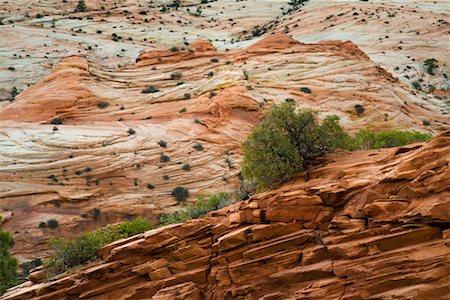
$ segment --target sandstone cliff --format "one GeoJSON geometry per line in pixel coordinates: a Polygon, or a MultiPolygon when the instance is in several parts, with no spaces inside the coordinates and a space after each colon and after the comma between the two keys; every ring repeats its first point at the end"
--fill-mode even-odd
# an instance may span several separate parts
{"type": "MultiPolygon", "coordinates": [[[[246,201],[231,205],[204,218],[153,230],[106,246],[100,250],[103,259],[83,268],[72,275],[62,275],[47,283],[26,283],[8,292],[2,299],[259,299],[449,299],[450,283],[450,131],[446,131],[425,144],[415,144],[399,148],[370,151],[345,152],[328,155],[322,165],[310,170],[308,182],[299,177],[270,192],[258,194],[246,201]]],[[[36,282],[41,281],[38,272],[29,277],[36,282]]]]}
{"type": "Polygon", "coordinates": [[[209,42],[201,40],[192,45],[192,51],[159,50],[142,53],[132,67],[117,69],[107,69],[78,56],[67,57],[59,63],[52,74],[17,96],[15,101],[0,109],[0,200],[6,222],[4,228],[13,232],[15,241],[14,253],[21,261],[47,256],[48,239],[58,236],[70,237],[106,224],[141,215],[156,219],[160,213],[174,210],[177,202],[169,195],[175,186],[184,186],[190,190],[194,200],[196,195],[236,189],[241,159],[241,145],[265,109],[272,104],[292,98],[299,107],[319,110],[323,115],[338,114],[343,125],[349,132],[364,127],[375,129],[412,129],[433,132],[449,128],[449,120],[432,100],[414,95],[409,88],[378,67],[352,42],[323,42],[316,44],[303,44],[283,34],[270,36],[245,49],[218,52],[209,42]],[[61,225],[56,229],[39,229],[38,224],[53,218],[61,225]],[[355,104],[363,105],[366,111],[362,115],[355,114],[355,104]],[[150,94],[141,92],[151,86],[159,90],[150,94]],[[101,216],[92,216],[93,209],[100,209],[101,216]],[[161,162],[161,155],[167,155],[171,161],[161,162]],[[183,164],[190,164],[190,172],[182,169],[183,164]],[[157,143],[162,140],[167,143],[166,149],[157,143]],[[192,148],[198,144],[204,147],[199,151],[192,148]]]}

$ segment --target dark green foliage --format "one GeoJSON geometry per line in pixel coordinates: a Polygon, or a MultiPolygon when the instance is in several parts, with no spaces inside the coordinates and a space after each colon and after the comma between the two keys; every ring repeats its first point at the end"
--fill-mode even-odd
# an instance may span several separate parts
{"type": "Polygon", "coordinates": [[[160,157],[160,162],[165,163],[165,162],[169,162],[170,161],[170,157],[164,154],[161,154],[160,157]]]}
{"type": "Polygon", "coordinates": [[[424,65],[426,70],[428,74],[433,75],[434,75],[434,69],[438,67],[437,63],[438,61],[436,59],[432,58],[431,59],[427,59],[424,61],[424,65]]]}
{"type": "Polygon", "coordinates": [[[180,79],[182,77],[182,73],[180,72],[176,72],[171,74],[171,79],[180,79]]]}
{"type": "Polygon", "coordinates": [[[82,213],[81,216],[82,217],[85,219],[87,219],[89,217],[88,213],[82,213]]]}
{"type": "Polygon", "coordinates": [[[349,137],[346,140],[342,148],[344,148],[352,150],[356,150],[360,149],[365,150],[395,147],[402,146],[410,143],[419,142],[423,142],[429,140],[433,135],[426,133],[421,133],[417,131],[403,131],[391,130],[380,132],[373,132],[366,129],[360,129],[353,138],[349,137]]]}
{"type": "Polygon", "coordinates": [[[183,100],[187,100],[191,99],[191,95],[189,93],[185,93],[183,98],[185,99],[183,100]]]}
{"type": "Polygon", "coordinates": [[[177,187],[173,189],[172,193],[171,193],[174,198],[175,196],[176,201],[180,203],[183,202],[187,201],[186,200],[189,196],[189,192],[186,188],[182,187],[177,187]]]}
{"type": "Polygon", "coordinates": [[[136,132],[133,128],[129,128],[127,132],[129,135],[133,135],[137,133],[136,132]]]}
{"type": "Polygon", "coordinates": [[[30,270],[42,265],[42,260],[39,258],[36,259],[22,263],[20,266],[22,268],[22,272],[21,276],[23,277],[27,277],[29,275],[30,271],[30,270]]]}
{"type": "Polygon", "coordinates": [[[148,190],[149,189],[154,189],[155,187],[153,184],[149,183],[147,185],[148,190]]]}
{"type": "Polygon", "coordinates": [[[153,225],[149,223],[147,219],[141,218],[136,218],[136,219],[119,224],[103,227],[91,232],[83,234],[77,238],[71,240],[67,240],[63,238],[55,239],[50,241],[50,245],[57,252],[43,263],[52,276],[63,272],[70,268],[89,262],[98,258],[97,250],[103,246],[116,240],[129,237],[148,230],[152,229],[153,225]]]}
{"type": "Polygon", "coordinates": [[[160,216],[159,220],[160,226],[177,223],[185,222],[185,221],[198,218],[212,211],[225,207],[231,203],[231,198],[230,194],[226,193],[220,193],[207,197],[200,197],[196,203],[187,205],[181,210],[171,214],[164,214],[160,216]]]}
{"type": "Polygon", "coordinates": [[[428,126],[430,125],[430,122],[428,120],[424,120],[422,121],[423,125],[428,126]]]}
{"type": "Polygon", "coordinates": [[[357,104],[354,107],[355,111],[357,114],[358,115],[362,114],[363,112],[364,114],[365,109],[363,105],[357,104]]]}
{"type": "Polygon", "coordinates": [[[165,141],[161,140],[158,142],[158,143],[160,147],[165,148],[167,147],[167,143],[165,141]]]}
{"type": "Polygon", "coordinates": [[[150,86],[142,90],[142,93],[154,93],[159,92],[159,88],[158,90],[157,88],[153,86],[150,86]]]}
{"type": "Polygon", "coordinates": [[[415,81],[413,82],[412,83],[412,84],[415,89],[420,91],[421,89],[422,91],[422,87],[419,81],[415,81]]]}
{"type": "Polygon", "coordinates": [[[293,6],[294,9],[296,9],[305,4],[308,0],[291,0],[288,4],[292,6],[293,6]]]}
{"type": "Polygon", "coordinates": [[[93,214],[95,219],[99,218],[101,214],[101,210],[98,208],[94,208],[93,210],[93,214]]]}
{"type": "Polygon", "coordinates": [[[309,110],[302,110],[296,111],[294,103],[285,102],[273,107],[265,116],[261,124],[257,125],[243,145],[244,155],[242,174],[248,179],[255,182],[259,189],[266,189],[274,186],[288,179],[295,173],[303,169],[304,163],[325,153],[339,144],[339,140],[347,135],[339,125],[339,118],[335,116],[327,116],[320,125],[316,112],[309,110]]]}
{"type": "Polygon", "coordinates": [[[186,108],[183,108],[179,110],[179,113],[183,113],[186,112],[186,108]]]}
{"type": "Polygon", "coordinates": [[[393,130],[382,132],[372,132],[365,129],[359,130],[355,137],[350,137],[341,127],[337,116],[327,116],[320,124],[317,118],[317,112],[309,110],[296,110],[294,103],[285,102],[273,107],[265,116],[261,124],[256,126],[243,145],[244,154],[242,172],[245,178],[256,183],[260,190],[272,187],[292,177],[294,173],[301,171],[311,160],[335,148],[342,148],[351,150],[362,149],[374,149],[401,146],[409,143],[425,141],[431,138],[431,134],[425,134],[415,131],[399,131],[393,130]]]}
{"type": "Polygon", "coordinates": [[[300,90],[305,93],[309,93],[308,94],[312,93],[312,90],[310,88],[306,87],[301,87],[300,90]]]}
{"type": "MultiPolygon", "coordinates": [[[[9,251],[13,246],[13,242],[12,235],[8,232],[0,230],[0,295],[4,293],[7,289],[19,283],[18,279],[17,268],[18,264],[16,259],[12,256],[9,251]]],[[[2,223],[2,219],[0,216],[0,224],[2,223]]]]}
{"type": "Polygon", "coordinates": [[[57,220],[55,219],[51,219],[47,220],[47,226],[51,228],[57,228],[59,224],[57,220]]]}
{"type": "Polygon", "coordinates": [[[203,145],[199,143],[197,143],[192,147],[196,150],[199,151],[203,151],[204,149],[203,145]]]}
{"type": "Polygon", "coordinates": [[[38,228],[45,228],[47,226],[46,222],[42,221],[41,221],[38,226],[40,227],[38,228]]]}
{"type": "Polygon", "coordinates": [[[79,0],[77,5],[75,9],[75,12],[85,12],[87,8],[84,0],[79,0]]]}
{"type": "Polygon", "coordinates": [[[97,103],[97,107],[101,109],[103,109],[109,106],[109,103],[105,101],[101,101],[97,103]]]}
{"type": "Polygon", "coordinates": [[[211,62],[216,63],[219,61],[217,58],[213,58],[212,57],[211,62]]]}
{"type": "Polygon", "coordinates": [[[58,117],[56,118],[55,118],[51,120],[51,124],[56,125],[61,125],[65,122],[64,121],[62,118],[58,117]]]}
{"type": "Polygon", "coordinates": [[[170,48],[170,51],[175,52],[179,52],[180,50],[178,47],[174,46],[170,48]]]}
{"type": "Polygon", "coordinates": [[[190,171],[191,169],[190,164],[184,164],[182,168],[184,171],[190,171]]]}

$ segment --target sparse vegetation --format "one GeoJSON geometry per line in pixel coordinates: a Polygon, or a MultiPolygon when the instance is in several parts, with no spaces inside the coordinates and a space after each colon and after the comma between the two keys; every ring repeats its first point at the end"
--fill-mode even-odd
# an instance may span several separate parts
{"type": "Polygon", "coordinates": [[[129,135],[133,135],[137,133],[136,132],[133,128],[129,128],[127,131],[127,132],[129,135]]]}
{"type": "Polygon", "coordinates": [[[170,157],[164,154],[161,154],[160,157],[160,162],[165,163],[165,162],[169,162],[170,161],[170,157]]]}
{"type": "Polygon", "coordinates": [[[357,115],[362,115],[360,114],[364,113],[365,109],[363,105],[359,104],[356,104],[354,107],[355,111],[357,115]]]}
{"type": "Polygon", "coordinates": [[[142,93],[154,93],[159,92],[159,88],[158,90],[157,88],[153,86],[150,86],[142,90],[142,93]]]}
{"type": "Polygon", "coordinates": [[[159,226],[184,222],[189,220],[198,218],[210,212],[224,207],[230,204],[232,201],[231,195],[228,193],[217,193],[219,194],[212,195],[208,197],[200,197],[195,203],[184,206],[181,210],[171,214],[164,214],[160,216],[159,221],[159,226]]]}
{"type": "Polygon", "coordinates": [[[434,70],[438,67],[437,63],[438,61],[436,59],[432,58],[430,59],[426,59],[424,62],[424,66],[427,73],[431,75],[435,75],[434,70]]]}
{"type": "Polygon", "coordinates": [[[77,238],[70,240],[62,238],[51,240],[50,243],[51,247],[55,250],[55,254],[45,261],[44,265],[50,273],[50,275],[55,275],[63,272],[73,267],[89,262],[98,258],[97,250],[103,246],[116,240],[129,237],[136,234],[152,229],[153,225],[146,219],[142,218],[136,218],[136,219],[119,224],[103,227],[91,232],[83,234],[77,238]]]}
{"type": "Polygon", "coordinates": [[[322,155],[334,148],[342,148],[351,150],[362,149],[374,149],[401,146],[412,142],[427,141],[432,135],[413,131],[398,131],[394,130],[382,132],[372,132],[368,130],[362,129],[353,137],[349,136],[341,127],[337,116],[327,116],[320,124],[317,112],[309,110],[296,110],[295,105],[289,102],[285,102],[279,105],[275,105],[271,110],[267,112],[261,124],[256,126],[243,145],[244,155],[242,173],[246,179],[256,183],[258,189],[262,190],[270,188],[292,177],[293,174],[300,171],[309,165],[315,157],[322,155]]]}
{"type": "Polygon", "coordinates": [[[61,125],[65,122],[64,121],[62,118],[58,117],[57,118],[53,118],[51,121],[51,124],[56,125],[61,125]]]}
{"type": "MultiPolygon", "coordinates": [[[[17,269],[18,263],[16,259],[9,252],[13,245],[13,241],[11,233],[4,231],[0,229],[0,295],[4,293],[7,289],[19,283],[18,278],[17,269]]],[[[0,217],[0,224],[3,222],[2,217],[0,217]]]]}
{"type": "Polygon", "coordinates": [[[97,107],[101,109],[104,109],[108,107],[109,105],[109,103],[105,101],[101,101],[97,103],[97,107]]]}
{"type": "Polygon", "coordinates": [[[184,164],[182,168],[184,171],[190,171],[191,169],[190,164],[184,164]]]}
{"type": "Polygon", "coordinates": [[[165,148],[167,147],[167,143],[165,141],[161,140],[158,142],[157,142],[160,147],[165,148]]]}
{"type": "Polygon", "coordinates": [[[75,12],[85,12],[87,9],[87,7],[84,0],[79,0],[77,5],[75,9],[75,12]]]}
{"type": "Polygon", "coordinates": [[[300,90],[301,91],[305,93],[309,93],[308,94],[312,93],[312,90],[308,87],[301,87],[300,90]]]}
{"type": "Polygon", "coordinates": [[[186,201],[189,196],[189,190],[183,187],[177,187],[173,189],[171,195],[175,198],[178,203],[182,203],[186,201]]]}
{"type": "Polygon", "coordinates": [[[57,228],[59,226],[59,222],[55,219],[51,219],[47,220],[47,227],[52,228],[57,228]]]}
{"type": "Polygon", "coordinates": [[[199,143],[197,143],[192,147],[196,150],[199,151],[203,151],[204,149],[203,145],[199,143]]]}

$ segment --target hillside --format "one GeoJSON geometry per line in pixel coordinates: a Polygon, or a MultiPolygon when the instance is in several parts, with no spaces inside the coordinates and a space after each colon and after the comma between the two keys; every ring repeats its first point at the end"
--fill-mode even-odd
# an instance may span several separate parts
{"type": "Polygon", "coordinates": [[[44,257],[48,246],[45,241],[55,236],[73,236],[83,231],[138,215],[144,215],[155,220],[160,213],[170,211],[177,202],[169,195],[174,187],[183,186],[189,189],[193,199],[200,194],[234,190],[238,186],[241,157],[241,144],[258,120],[263,110],[290,97],[301,107],[316,109],[324,114],[337,114],[345,128],[351,131],[363,127],[374,129],[413,129],[435,132],[449,127],[449,119],[441,113],[434,102],[414,95],[408,88],[372,63],[368,57],[350,42],[324,42],[316,44],[303,44],[285,35],[272,35],[245,49],[221,52],[204,40],[193,43],[192,52],[163,50],[142,53],[134,66],[123,69],[106,69],[77,56],[67,57],[59,63],[52,74],[17,96],[15,101],[3,107],[0,113],[0,146],[3,150],[0,168],[0,195],[7,229],[14,228],[15,254],[22,260],[35,258],[38,250],[44,257]],[[59,222],[59,229],[40,229],[38,224],[52,218],[59,222]],[[358,104],[365,108],[364,114],[358,115],[354,108],[358,104]],[[157,89],[155,93],[142,93],[149,85],[157,89]],[[92,216],[93,209],[100,209],[101,216],[92,216]],[[183,164],[190,164],[189,172],[182,169],[183,164]],[[162,155],[166,155],[170,161],[162,162],[162,155]],[[166,142],[166,148],[159,146],[160,141],[166,142]],[[194,150],[199,143],[203,149],[194,150]]]}
{"type": "Polygon", "coordinates": [[[426,143],[391,149],[337,153],[327,156],[322,166],[312,169],[307,182],[299,177],[272,191],[256,195],[247,200],[212,213],[207,217],[157,229],[105,246],[100,252],[103,259],[79,270],[71,275],[60,276],[49,282],[40,283],[43,274],[35,273],[29,277],[36,283],[28,282],[6,293],[1,299],[228,299],[447,299],[450,286],[450,201],[450,130],[426,143]]]}

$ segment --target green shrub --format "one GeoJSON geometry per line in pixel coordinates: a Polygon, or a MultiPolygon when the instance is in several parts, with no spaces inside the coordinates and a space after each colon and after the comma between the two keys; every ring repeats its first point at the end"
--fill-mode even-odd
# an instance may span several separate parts
{"type": "Polygon", "coordinates": [[[195,219],[200,217],[212,211],[225,207],[231,203],[231,195],[228,193],[220,193],[207,197],[200,197],[195,203],[184,206],[181,210],[171,214],[164,214],[160,216],[159,221],[159,225],[163,226],[165,225],[184,222],[191,219],[195,219]]]}
{"type": "Polygon", "coordinates": [[[434,75],[434,69],[438,67],[437,63],[438,61],[436,59],[432,58],[431,59],[427,59],[424,61],[424,65],[426,70],[428,74],[433,75],[434,75]]]}
{"type": "Polygon", "coordinates": [[[22,272],[21,276],[23,277],[27,277],[29,275],[30,271],[30,270],[42,265],[42,260],[39,258],[36,259],[22,263],[20,266],[22,268],[22,272]]]}
{"type": "Polygon", "coordinates": [[[176,79],[180,79],[182,77],[182,73],[180,72],[174,72],[176,73],[172,73],[170,77],[172,77],[170,78],[174,80],[176,79]]]}
{"type": "Polygon", "coordinates": [[[51,219],[47,220],[47,226],[51,228],[57,228],[59,224],[57,220],[55,219],[51,219]]]}
{"type": "Polygon", "coordinates": [[[160,147],[165,148],[167,147],[167,143],[165,141],[161,140],[158,142],[157,142],[160,147]]]}
{"type": "Polygon", "coordinates": [[[84,0],[79,0],[77,5],[75,9],[75,12],[84,12],[86,11],[87,7],[84,0]]]}
{"type": "Polygon", "coordinates": [[[197,143],[192,147],[196,150],[199,151],[203,151],[204,149],[203,145],[199,143],[197,143]]]}
{"type": "Polygon", "coordinates": [[[162,154],[160,156],[160,162],[165,163],[165,162],[169,162],[170,161],[170,157],[166,155],[162,154]]]}
{"type": "Polygon", "coordinates": [[[97,107],[101,109],[104,109],[108,107],[109,105],[109,103],[105,101],[101,101],[97,103],[97,107]]]}
{"type": "Polygon", "coordinates": [[[187,201],[186,200],[189,196],[189,192],[186,188],[182,187],[177,187],[173,189],[172,193],[171,193],[174,198],[175,196],[176,201],[180,203],[183,202],[187,201]]]}
{"type": "Polygon", "coordinates": [[[137,133],[136,132],[133,128],[129,128],[127,131],[127,132],[129,135],[133,135],[137,133]]]}
{"type": "Polygon", "coordinates": [[[154,93],[159,92],[159,88],[158,90],[157,88],[153,86],[150,86],[142,90],[142,93],[154,93]]]}
{"type": "Polygon", "coordinates": [[[312,90],[310,88],[306,87],[301,87],[300,90],[305,93],[309,93],[308,94],[312,93],[312,90]]]}
{"type": "MultiPolygon", "coordinates": [[[[7,289],[15,285],[19,284],[18,278],[17,269],[18,264],[16,259],[11,255],[9,251],[13,245],[13,241],[11,233],[4,231],[0,230],[0,295],[4,293],[7,289]]],[[[0,216],[0,224],[2,223],[2,219],[0,216]]]]}
{"type": "Polygon", "coordinates": [[[190,164],[184,164],[182,168],[184,171],[190,171],[191,169],[190,164]]]}
{"type": "Polygon", "coordinates": [[[355,111],[357,114],[358,115],[362,114],[363,112],[364,114],[365,109],[363,105],[359,104],[356,104],[354,107],[355,111]]]}
{"type": "Polygon", "coordinates": [[[39,228],[43,228],[47,227],[47,223],[43,221],[39,222],[38,228],[39,226],[39,228]]]}
{"type": "Polygon", "coordinates": [[[426,133],[421,133],[417,131],[405,131],[391,130],[380,132],[373,132],[366,129],[361,129],[356,133],[355,137],[347,139],[343,148],[353,150],[357,150],[359,149],[364,150],[384,148],[397,147],[416,142],[423,142],[429,140],[433,135],[426,133]]]}
{"type": "Polygon", "coordinates": [[[279,105],[275,105],[265,116],[261,124],[256,126],[243,145],[244,157],[242,171],[244,177],[255,182],[260,190],[269,188],[288,179],[295,173],[301,170],[306,162],[317,156],[321,155],[340,144],[340,140],[347,136],[339,124],[339,118],[335,116],[326,116],[321,125],[317,119],[317,112],[309,110],[302,110],[296,111],[294,103],[286,102],[279,105]]]}
{"type": "Polygon", "coordinates": [[[61,125],[65,122],[64,121],[62,118],[56,117],[58,118],[55,118],[51,120],[51,124],[56,125],[61,125]]]}
{"type": "Polygon", "coordinates": [[[148,230],[152,229],[153,225],[146,219],[142,218],[136,218],[136,219],[119,224],[103,227],[91,232],[85,233],[74,239],[66,239],[62,238],[56,239],[50,241],[50,246],[55,250],[55,254],[44,262],[44,266],[47,268],[51,275],[55,275],[63,272],[70,268],[89,262],[98,258],[97,250],[103,246],[116,240],[129,237],[148,230]]]}
{"type": "Polygon", "coordinates": [[[101,210],[98,208],[94,208],[93,211],[93,215],[95,219],[99,218],[101,214],[101,210]]]}

